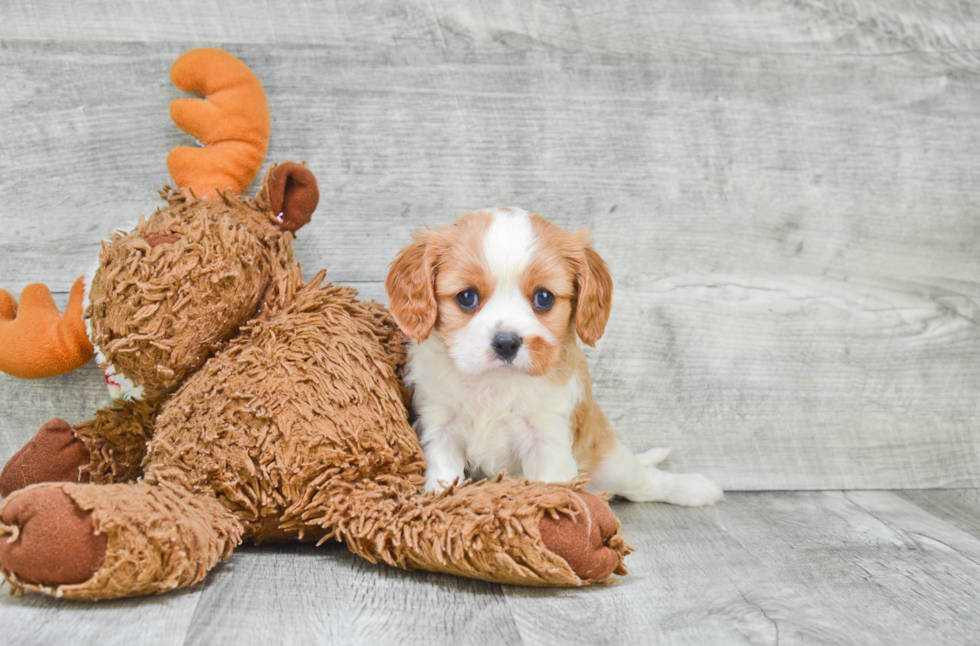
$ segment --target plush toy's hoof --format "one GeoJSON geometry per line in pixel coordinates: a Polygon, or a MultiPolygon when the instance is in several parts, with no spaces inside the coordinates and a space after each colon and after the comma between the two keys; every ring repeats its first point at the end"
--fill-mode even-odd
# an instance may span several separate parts
{"type": "Polygon", "coordinates": [[[607,545],[608,541],[618,533],[619,525],[618,520],[605,502],[593,495],[582,491],[575,492],[584,502],[585,510],[573,519],[561,514],[557,520],[545,515],[540,524],[541,537],[548,549],[565,560],[579,578],[589,580],[599,580],[607,578],[619,567],[621,557],[619,553],[607,545]]]}
{"type": "Polygon", "coordinates": [[[28,443],[10,459],[0,474],[0,496],[5,498],[15,491],[36,483],[49,482],[88,482],[88,474],[79,470],[90,461],[89,452],[82,441],[75,437],[72,427],[65,420],[53,419],[45,423],[28,443]]]}
{"type": "Polygon", "coordinates": [[[95,535],[91,512],[85,512],[58,486],[33,488],[19,493],[4,503],[0,511],[0,566],[25,582],[51,586],[66,584],[78,584],[87,581],[103,565],[106,553],[107,539],[104,534],[95,535]]]}

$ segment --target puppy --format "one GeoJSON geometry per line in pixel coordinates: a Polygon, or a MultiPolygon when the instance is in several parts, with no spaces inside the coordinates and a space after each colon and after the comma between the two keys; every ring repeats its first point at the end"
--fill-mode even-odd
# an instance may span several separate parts
{"type": "Polygon", "coordinates": [[[611,310],[612,280],[607,266],[590,245],[587,230],[573,234],[541,217],[518,209],[494,209],[468,213],[446,228],[420,230],[392,263],[385,285],[393,316],[404,333],[417,341],[410,350],[405,380],[412,392],[418,434],[428,464],[426,488],[438,491],[469,473],[489,477],[505,469],[509,474],[552,483],[588,477],[590,490],[612,492],[634,501],[659,501],[690,506],[713,504],[722,497],[722,490],[704,475],[667,473],[653,467],[667,456],[668,449],[654,449],[635,456],[620,443],[593,397],[586,359],[576,337],[591,347],[602,335],[611,310]]]}

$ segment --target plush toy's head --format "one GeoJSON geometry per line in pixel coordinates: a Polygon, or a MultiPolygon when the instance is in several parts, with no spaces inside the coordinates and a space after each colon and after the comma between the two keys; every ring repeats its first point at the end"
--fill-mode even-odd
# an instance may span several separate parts
{"type": "Polygon", "coordinates": [[[113,366],[106,376],[132,395],[160,395],[169,392],[195,371],[258,310],[269,283],[292,263],[291,233],[307,222],[315,205],[315,179],[306,167],[289,162],[270,170],[256,201],[224,193],[218,200],[202,200],[173,190],[165,195],[171,205],[144,219],[129,233],[118,232],[103,244],[98,267],[87,286],[89,298],[85,309],[91,338],[103,364],[113,366]],[[279,194],[287,198],[275,210],[270,197],[279,194]]]}
{"type": "Polygon", "coordinates": [[[46,287],[34,284],[23,291],[20,305],[0,289],[0,371],[31,378],[59,375],[87,362],[95,350],[114,398],[157,397],[169,392],[195,371],[258,310],[268,286],[292,262],[291,235],[309,221],[318,201],[316,179],[303,165],[290,162],[271,167],[255,200],[241,196],[260,169],[268,143],[270,119],[267,101],[260,82],[244,63],[223,50],[204,48],[185,53],[175,62],[170,75],[178,88],[200,94],[205,98],[180,98],[171,103],[171,116],[179,127],[196,137],[205,147],[178,147],[168,156],[168,166],[179,190],[168,189],[162,194],[170,205],[141,220],[131,232],[118,232],[103,244],[96,271],[74,286],[65,314],[60,316],[46,287]]]}

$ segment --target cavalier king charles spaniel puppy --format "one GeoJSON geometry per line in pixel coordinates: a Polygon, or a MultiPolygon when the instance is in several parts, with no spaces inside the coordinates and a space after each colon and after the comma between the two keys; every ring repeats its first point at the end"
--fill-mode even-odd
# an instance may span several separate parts
{"type": "Polygon", "coordinates": [[[548,482],[588,478],[590,490],[611,492],[634,501],[659,501],[688,506],[708,505],[722,498],[722,489],[700,474],[675,474],[653,468],[669,453],[660,447],[635,456],[620,442],[593,396],[585,355],[578,340],[592,347],[603,333],[611,309],[612,281],[609,269],[590,244],[587,231],[571,233],[539,216],[517,209],[489,209],[466,214],[449,226],[415,232],[414,241],[402,250],[392,264],[385,285],[392,315],[404,333],[418,342],[410,348],[405,380],[412,393],[417,429],[427,462],[426,489],[439,490],[467,476],[491,476],[505,469],[510,475],[548,482]]]}

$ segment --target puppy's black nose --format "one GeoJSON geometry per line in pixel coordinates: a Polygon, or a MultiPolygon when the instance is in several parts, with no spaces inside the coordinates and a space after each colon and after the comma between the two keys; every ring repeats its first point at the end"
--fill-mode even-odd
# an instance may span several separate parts
{"type": "Polygon", "coordinates": [[[517,353],[522,343],[521,339],[516,333],[510,332],[501,332],[494,335],[491,345],[497,357],[506,360],[512,359],[517,353]]]}

